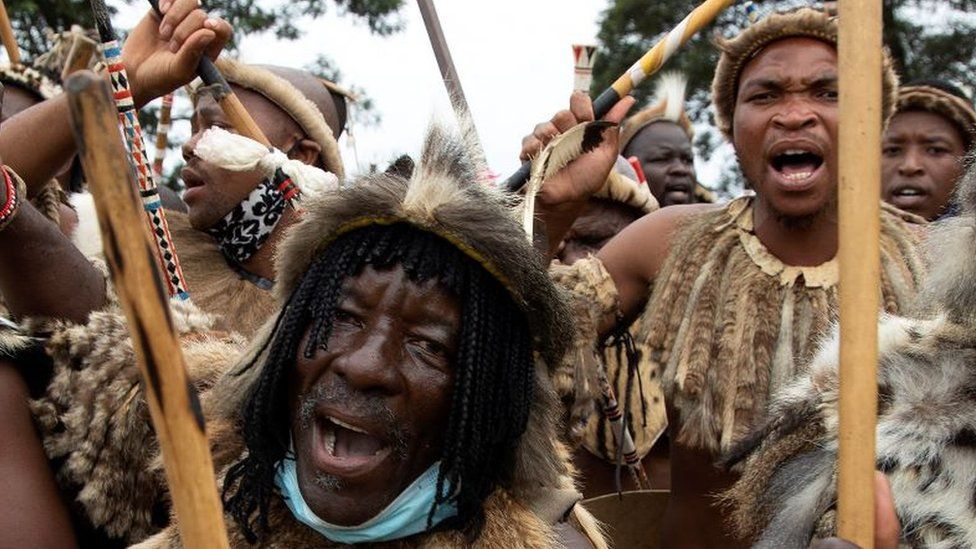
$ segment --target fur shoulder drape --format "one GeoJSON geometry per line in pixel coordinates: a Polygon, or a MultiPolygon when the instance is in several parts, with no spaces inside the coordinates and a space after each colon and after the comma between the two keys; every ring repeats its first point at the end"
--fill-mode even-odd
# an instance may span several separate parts
{"type": "MultiPolygon", "coordinates": [[[[648,304],[638,323],[637,342],[642,355],[641,376],[662,375],[666,396],[679,413],[680,425],[675,437],[679,443],[720,453],[748,433],[764,415],[769,395],[793,378],[815,350],[815,342],[828,328],[836,301],[837,265],[835,259],[816,267],[796,267],[782,263],[765,248],[753,231],[752,198],[744,197],[730,202],[725,208],[701,214],[681,230],[659,275],[648,304]]],[[[882,213],[882,284],[884,309],[892,314],[904,311],[914,298],[924,266],[916,251],[916,236],[901,219],[885,208],[882,213]]]]}

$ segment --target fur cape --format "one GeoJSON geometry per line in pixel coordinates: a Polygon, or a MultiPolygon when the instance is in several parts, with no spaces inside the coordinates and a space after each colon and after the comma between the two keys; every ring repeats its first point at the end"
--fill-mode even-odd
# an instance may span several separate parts
{"type": "MultiPolygon", "coordinates": [[[[528,425],[515,451],[513,472],[485,502],[488,522],[478,544],[485,547],[551,547],[556,545],[556,525],[571,513],[595,547],[606,547],[593,519],[579,507],[568,449],[558,440],[559,406],[550,379],[550,365],[559,359],[570,335],[570,317],[562,295],[549,280],[545,268],[521,231],[509,202],[485,186],[476,185],[477,167],[467,164],[468,148],[435,128],[429,133],[422,158],[411,179],[380,174],[331,195],[305,200],[303,220],[292,227],[279,251],[275,292],[279,308],[284,307],[311,261],[341,233],[373,223],[408,222],[445,237],[499,278],[526,312],[537,349],[536,385],[528,425]]],[[[92,315],[88,326],[62,325],[55,328],[46,348],[56,363],[53,380],[44,396],[32,404],[49,458],[59,465],[56,473],[60,484],[78,492],[77,500],[96,527],[131,542],[144,541],[149,548],[177,545],[175,527],[158,533],[169,521],[158,512],[166,507],[167,491],[123,316],[116,307],[92,315]]],[[[182,337],[190,376],[200,393],[217,472],[238,461],[244,451],[238,416],[260,373],[277,320],[271,317],[246,345],[241,337],[214,331],[213,319],[188,303],[173,304],[173,320],[182,337]]],[[[299,523],[276,501],[272,514],[272,546],[327,546],[327,542],[299,523]]],[[[467,546],[455,533],[418,534],[391,547],[467,546]]],[[[229,516],[227,522],[233,546],[247,546],[229,516]]]]}
{"type": "MultiPolygon", "coordinates": [[[[976,374],[976,266],[974,218],[974,173],[961,187],[960,203],[967,204],[967,214],[942,222],[926,240],[933,266],[911,318],[883,315],[879,325],[877,468],[886,474],[891,483],[896,509],[901,522],[903,541],[917,548],[976,547],[976,374]]],[[[728,457],[729,463],[745,462],[742,478],[727,495],[738,533],[756,540],[758,547],[806,547],[812,535],[832,535],[834,527],[837,434],[838,364],[838,337],[836,333],[821,347],[807,374],[780,392],[771,408],[768,422],[728,457]]]]}
{"type": "MultiPolygon", "coordinates": [[[[654,401],[654,388],[663,386],[668,403],[676,409],[680,421],[672,436],[680,444],[721,454],[749,432],[764,417],[769,396],[802,371],[801,365],[814,354],[816,340],[827,332],[836,303],[837,264],[835,259],[815,267],[795,267],[780,262],[760,241],[753,230],[752,197],[742,197],[721,208],[696,215],[675,235],[671,251],[654,284],[648,303],[636,324],[636,342],[639,359],[635,381],[622,374],[613,362],[608,363],[608,378],[617,381],[618,402],[631,390],[630,414],[639,446],[650,448],[666,418],[647,416],[646,411],[654,401]],[[646,424],[654,429],[641,434],[637,426],[646,424]]],[[[882,285],[884,310],[895,314],[904,310],[914,297],[923,272],[922,260],[916,253],[916,235],[906,224],[903,213],[886,206],[882,210],[882,285]]],[[[604,314],[615,312],[616,292],[608,275],[596,259],[576,263],[573,269],[590,274],[575,277],[574,295],[594,294],[582,300],[597,304],[604,314]]],[[[575,372],[564,370],[561,387],[579,392],[580,380],[571,378],[575,372]]],[[[592,341],[595,337],[582,326],[582,339],[592,341]]],[[[581,384],[596,388],[593,381],[585,378],[581,384]]],[[[610,433],[606,425],[601,432],[610,433]]]]}

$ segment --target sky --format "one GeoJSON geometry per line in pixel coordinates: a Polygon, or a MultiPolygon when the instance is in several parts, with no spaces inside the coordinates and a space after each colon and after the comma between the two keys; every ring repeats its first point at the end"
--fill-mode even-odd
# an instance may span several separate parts
{"type": "MultiPolygon", "coordinates": [[[[557,111],[567,107],[573,84],[572,43],[595,44],[599,17],[608,0],[499,0],[477,2],[457,0],[435,0],[437,12],[491,169],[504,177],[517,168],[521,140],[537,123],[547,120],[557,111]]],[[[381,168],[401,154],[418,155],[425,129],[433,120],[454,125],[454,117],[417,4],[408,0],[401,11],[404,24],[403,30],[385,38],[371,34],[365,23],[348,16],[339,16],[333,5],[325,17],[299,23],[304,35],[296,41],[279,41],[270,33],[238,37],[241,61],[303,67],[323,54],[332,59],[342,75],[341,85],[362,88],[371,99],[382,122],[372,127],[353,127],[355,146],[345,136],[339,141],[348,174],[366,171],[374,164],[381,168]]],[[[131,28],[143,12],[138,6],[119,6],[118,27],[131,28]]],[[[188,125],[176,125],[173,131],[173,139],[184,139],[189,133],[188,125]]],[[[699,166],[700,178],[708,184],[708,166],[699,166]]],[[[178,161],[171,157],[166,164],[178,161]]]]}

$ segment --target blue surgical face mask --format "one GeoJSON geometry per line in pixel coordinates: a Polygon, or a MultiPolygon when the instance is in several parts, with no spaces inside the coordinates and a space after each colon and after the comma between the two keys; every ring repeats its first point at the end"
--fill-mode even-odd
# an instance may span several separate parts
{"type": "MultiPolygon", "coordinates": [[[[359,525],[353,526],[343,526],[331,524],[315,515],[304,499],[299,488],[296,460],[287,457],[278,463],[275,481],[287,505],[296,519],[332,541],[349,544],[389,541],[407,537],[427,530],[428,517],[436,499],[437,482],[440,471],[440,461],[436,462],[393,500],[390,504],[374,517],[359,525]]],[[[438,504],[432,518],[431,526],[435,526],[445,520],[457,515],[456,503],[450,502],[438,504]]],[[[453,494],[453,488],[445,478],[445,492],[453,494]]]]}

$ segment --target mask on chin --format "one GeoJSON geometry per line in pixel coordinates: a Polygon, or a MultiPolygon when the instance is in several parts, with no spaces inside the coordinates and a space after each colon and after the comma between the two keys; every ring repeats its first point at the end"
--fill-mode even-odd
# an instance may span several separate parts
{"type": "Polygon", "coordinates": [[[271,234],[280,220],[286,204],[286,198],[279,185],[270,179],[265,179],[243,200],[206,232],[217,240],[221,251],[227,259],[238,264],[245,262],[261,247],[271,234]]]}
{"type": "MultiPolygon", "coordinates": [[[[275,481],[287,506],[298,521],[315,530],[331,541],[348,544],[363,543],[376,543],[404,538],[428,530],[428,518],[432,527],[458,514],[456,505],[452,502],[435,505],[440,462],[436,462],[404,490],[388,505],[374,517],[359,525],[353,526],[343,526],[331,524],[315,515],[302,496],[297,477],[297,463],[295,459],[287,457],[278,463],[275,481]]],[[[450,494],[455,490],[445,478],[444,490],[450,494]]]]}

